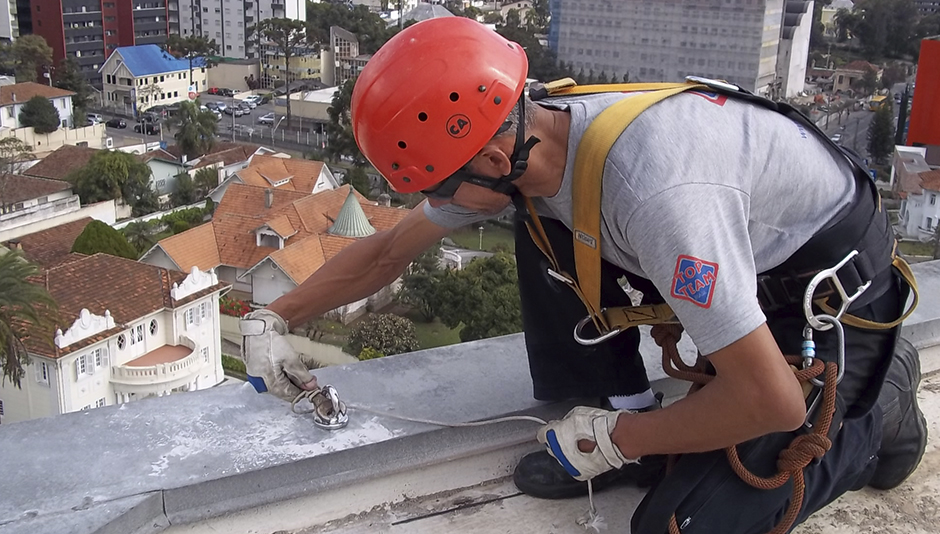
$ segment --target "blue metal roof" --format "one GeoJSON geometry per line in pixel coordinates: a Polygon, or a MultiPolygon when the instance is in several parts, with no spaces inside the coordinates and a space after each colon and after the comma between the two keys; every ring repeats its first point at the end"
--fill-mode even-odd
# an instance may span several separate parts
{"type": "MultiPolygon", "coordinates": [[[[115,48],[114,53],[119,53],[127,67],[135,77],[189,70],[190,65],[188,59],[177,59],[167,52],[154,44],[132,46],[115,48]]],[[[205,67],[205,58],[200,57],[193,60],[193,67],[205,67]]]]}

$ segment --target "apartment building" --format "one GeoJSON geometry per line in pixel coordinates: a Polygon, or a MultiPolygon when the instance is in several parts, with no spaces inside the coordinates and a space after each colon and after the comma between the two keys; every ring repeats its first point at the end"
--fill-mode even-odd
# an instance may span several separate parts
{"type": "Polygon", "coordinates": [[[306,5],[304,0],[182,0],[178,2],[171,0],[170,8],[170,32],[184,36],[196,35],[215,40],[219,47],[219,54],[225,57],[241,59],[260,57],[257,39],[247,30],[262,20],[273,18],[288,18],[302,21],[306,21],[306,5]]]}
{"type": "Polygon", "coordinates": [[[18,6],[16,0],[2,0],[0,3],[0,41],[4,41],[9,42],[19,37],[18,6]]]}
{"type": "Polygon", "coordinates": [[[621,77],[628,73],[631,81],[680,81],[690,74],[727,80],[752,91],[767,94],[774,88],[786,0],[680,0],[668,2],[652,2],[648,0],[550,0],[552,16],[549,34],[549,45],[560,61],[571,63],[575,71],[621,77]]]}
{"type": "Polygon", "coordinates": [[[169,24],[167,0],[31,0],[32,33],[43,36],[53,50],[53,60],[57,64],[68,55],[76,58],[83,73],[92,85],[101,89],[102,79],[99,70],[113,50],[119,47],[147,44],[161,45],[167,38],[169,24]]]}

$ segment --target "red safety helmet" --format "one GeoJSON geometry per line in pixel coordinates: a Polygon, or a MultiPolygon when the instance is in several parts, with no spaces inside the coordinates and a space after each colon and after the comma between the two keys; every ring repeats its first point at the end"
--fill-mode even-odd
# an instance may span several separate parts
{"type": "Polygon", "coordinates": [[[402,31],[384,45],[369,61],[356,82],[351,102],[353,132],[360,150],[397,192],[408,193],[421,191],[441,182],[468,162],[499,130],[523,91],[528,67],[526,55],[521,46],[504,38],[484,25],[463,17],[445,17],[420,22],[402,31]]]}

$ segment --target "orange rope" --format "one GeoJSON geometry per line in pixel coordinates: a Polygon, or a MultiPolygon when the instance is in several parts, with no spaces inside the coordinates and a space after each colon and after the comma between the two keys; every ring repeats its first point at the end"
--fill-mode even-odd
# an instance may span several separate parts
{"type": "MultiPolygon", "coordinates": [[[[754,488],[767,490],[779,488],[793,479],[793,490],[790,502],[783,518],[769,534],[785,534],[795,523],[802,505],[805,488],[803,469],[816,458],[821,458],[832,446],[828,434],[835,412],[836,396],[837,364],[830,362],[825,364],[817,358],[810,367],[803,369],[798,368],[803,360],[798,356],[785,356],[789,364],[798,366],[793,375],[802,383],[825,373],[821,410],[811,433],[796,436],[789,446],[780,453],[777,463],[778,473],[770,478],[759,477],[748,470],[741,462],[735,445],[724,449],[730,465],[739,478],[754,488]]],[[[663,351],[663,369],[670,377],[692,382],[689,394],[710,382],[715,376],[706,372],[707,360],[700,355],[694,367],[685,364],[679,355],[677,345],[682,332],[682,325],[668,324],[654,325],[650,334],[663,351]]],[[[669,522],[669,534],[681,534],[674,513],[669,522]]]]}

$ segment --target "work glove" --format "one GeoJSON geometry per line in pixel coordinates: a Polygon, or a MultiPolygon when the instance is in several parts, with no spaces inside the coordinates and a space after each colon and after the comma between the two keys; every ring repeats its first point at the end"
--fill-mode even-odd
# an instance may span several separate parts
{"type": "Polygon", "coordinates": [[[292,401],[303,390],[312,390],[317,388],[316,377],[309,372],[300,355],[290,344],[284,336],[288,331],[286,321],[277,314],[267,309],[261,309],[248,313],[239,323],[240,331],[243,337],[242,356],[245,363],[248,380],[258,392],[268,392],[288,401],[292,401]]]}
{"type": "Polygon", "coordinates": [[[618,469],[629,463],[637,463],[637,460],[625,458],[618,448],[612,441],[610,435],[616,425],[618,416],[622,413],[635,413],[627,410],[613,411],[580,406],[574,408],[561,420],[552,421],[540,429],[537,437],[539,442],[545,445],[550,455],[556,459],[574,479],[581,481],[586,481],[612,469],[618,469]],[[596,443],[594,450],[589,453],[581,452],[578,447],[578,441],[584,439],[596,443]]]}

